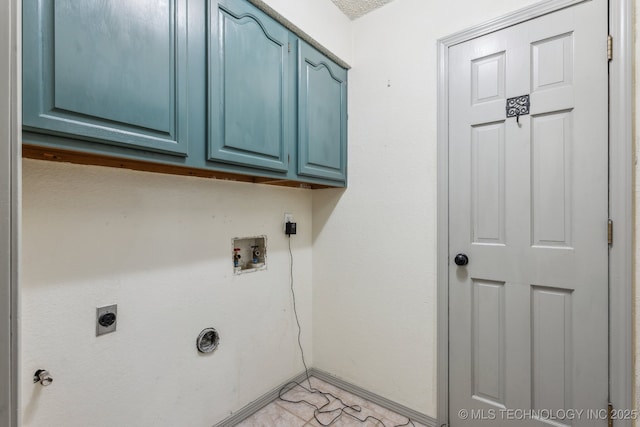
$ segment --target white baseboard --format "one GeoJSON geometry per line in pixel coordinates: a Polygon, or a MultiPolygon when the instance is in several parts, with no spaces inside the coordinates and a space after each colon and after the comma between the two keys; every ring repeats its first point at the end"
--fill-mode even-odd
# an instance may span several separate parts
{"type": "MultiPolygon", "coordinates": [[[[437,423],[436,419],[395,402],[357,386],[352,384],[324,371],[314,368],[309,368],[309,375],[317,378],[355,395],[412,420],[429,427],[436,427],[437,423]]],[[[302,372],[274,389],[253,402],[247,405],[213,427],[233,427],[252,415],[278,398],[280,389],[288,383],[293,381],[302,382],[306,379],[306,374],[302,372]]]]}

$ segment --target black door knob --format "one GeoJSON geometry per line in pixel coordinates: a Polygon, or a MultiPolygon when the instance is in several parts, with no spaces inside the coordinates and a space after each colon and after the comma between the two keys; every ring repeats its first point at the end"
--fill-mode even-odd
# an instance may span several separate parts
{"type": "Polygon", "coordinates": [[[464,266],[468,264],[469,262],[469,258],[464,254],[457,254],[454,259],[455,264],[459,266],[464,266]]]}

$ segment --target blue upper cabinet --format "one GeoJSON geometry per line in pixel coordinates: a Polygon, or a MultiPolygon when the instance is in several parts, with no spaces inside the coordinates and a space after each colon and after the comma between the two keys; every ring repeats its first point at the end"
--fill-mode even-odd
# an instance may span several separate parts
{"type": "Polygon", "coordinates": [[[244,0],[210,0],[208,19],[208,160],[243,165],[285,173],[289,169],[288,154],[292,136],[291,123],[295,99],[292,98],[289,51],[290,47],[290,34],[288,30],[258,9],[244,0]]]}
{"type": "Polygon", "coordinates": [[[32,0],[23,3],[23,122],[26,130],[64,135],[87,140],[184,156],[187,152],[186,99],[187,90],[186,67],[186,0],[32,0]]]}
{"type": "Polygon", "coordinates": [[[301,39],[287,28],[294,26],[278,16],[274,18],[246,0],[23,0],[23,153],[26,157],[110,166],[310,188],[346,186],[347,128],[346,114],[347,71],[301,39]]]}
{"type": "Polygon", "coordinates": [[[298,81],[298,175],[339,181],[345,184],[347,161],[347,71],[301,40],[298,47],[298,66],[299,70],[298,81]]]}

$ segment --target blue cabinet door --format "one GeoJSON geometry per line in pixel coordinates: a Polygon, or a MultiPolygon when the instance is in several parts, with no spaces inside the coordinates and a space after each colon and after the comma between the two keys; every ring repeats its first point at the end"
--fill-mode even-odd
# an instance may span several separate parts
{"type": "Polygon", "coordinates": [[[76,138],[179,155],[187,154],[186,62],[186,0],[32,0],[23,3],[23,123],[26,130],[70,136],[76,138]]]}
{"type": "Polygon", "coordinates": [[[299,175],[345,182],[347,161],[347,71],[301,40],[298,49],[298,132],[298,171],[299,175]]]}
{"type": "Polygon", "coordinates": [[[208,160],[237,164],[283,172],[288,171],[288,148],[292,134],[290,129],[293,103],[289,72],[289,31],[245,0],[210,0],[208,19],[208,120],[208,160]]]}

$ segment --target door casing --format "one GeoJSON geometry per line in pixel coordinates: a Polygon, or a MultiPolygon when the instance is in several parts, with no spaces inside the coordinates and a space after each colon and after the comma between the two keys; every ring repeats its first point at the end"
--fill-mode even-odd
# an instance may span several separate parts
{"type": "Polygon", "coordinates": [[[0,3],[0,175],[0,368],[0,425],[14,427],[19,426],[18,395],[18,282],[17,278],[18,268],[19,203],[21,112],[20,44],[21,0],[10,0],[0,3]]]}
{"type": "MultiPolygon", "coordinates": [[[[609,65],[609,217],[614,223],[613,244],[610,249],[609,266],[609,399],[616,409],[633,409],[633,347],[632,326],[633,216],[633,172],[632,117],[633,23],[633,0],[609,1],[609,32],[614,42],[613,57],[609,65]]],[[[449,426],[449,353],[448,348],[449,332],[448,315],[449,251],[448,136],[448,77],[449,47],[589,0],[547,0],[519,10],[438,40],[438,206],[437,313],[438,337],[437,372],[438,426],[449,426]]],[[[631,426],[631,421],[616,420],[616,426],[631,426]]]]}

